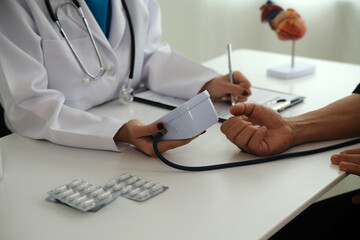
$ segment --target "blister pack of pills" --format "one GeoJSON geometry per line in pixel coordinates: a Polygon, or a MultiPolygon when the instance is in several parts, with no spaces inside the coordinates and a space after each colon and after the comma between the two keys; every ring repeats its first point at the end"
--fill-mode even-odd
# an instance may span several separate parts
{"type": "Polygon", "coordinates": [[[138,178],[137,176],[129,174],[130,173],[126,173],[109,181],[102,186],[105,190],[111,192],[115,196],[121,196],[132,200],[139,201],[144,201],[166,190],[168,187],[164,186],[160,183],[155,183],[152,181],[148,181],[143,178],[138,178]]]}
{"type": "Polygon", "coordinates": [[[81,179],[76,179],[71,182],[67,184],[58,187],[48,192],[49,196],[58,201],[81,211],[85,212],[91,210],[95,211],[106,205],[116,198],[111,192],[106,190],[102,187],[96,186],[88,182],[81,179]]]}
{"type": "Polygon", "coordinates": [[[79,178],[72,181],[64,185],[59,186],[49,191],[46,200],[65,204],[78,210],[85,212],[93,212],[97,211],[111,202],[120,196],[129,199],[142,202],[154,196],[159,194],[168,189],[168,187],[161,184],[148,181],[143,178],[139,178],[136,176],[129,173],[125,173],[117,177],[112,179],[102,185],[97,186],[79,178]]]}

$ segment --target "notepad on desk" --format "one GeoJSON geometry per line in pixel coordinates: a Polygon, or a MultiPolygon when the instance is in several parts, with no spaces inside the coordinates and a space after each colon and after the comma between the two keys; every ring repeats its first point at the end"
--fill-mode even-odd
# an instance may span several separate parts
{"type": "MultiPolygon", "coordinates": [[[[252,95],[248,97],[247,103],[257,103],[271,108],[279,112],[280,112],[301,102],[304,100],[304,97],[292,94],[284,93],[260,88],[252,87],[252,95]]],[[[173,109],[179,106],[187,100],[187,99],[178,98],[159,94],[147,89],[143,89],[136,92],[134,97],[135,101],[153,105],[169,109],[173,109]]],[[[226,120],[232,116],[229,111],[230,107],[231,106],[229,102],[215,102],[214,106],[217,112],[220,123],[226,120]]]]}

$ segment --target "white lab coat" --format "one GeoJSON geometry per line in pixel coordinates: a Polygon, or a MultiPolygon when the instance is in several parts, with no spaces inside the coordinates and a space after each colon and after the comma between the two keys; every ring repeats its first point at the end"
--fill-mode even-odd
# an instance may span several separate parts
{"type": "MultiPolygon", "coordinates": [[[[119,147],[113,142],[113,137],[118,130],[128,119],[121,120],[113,118],[96,116],[85,111],[93,107],[118,97],[120,88],[129,74],[130,62],[130,37],[127,19],[120,0],[112,0],[112,19],[109,39],[106,38],[83,0],[79,0],[88,21],[105,66],[111,66],[111,71],[98,80],[83,85],[82,80],[85,76],[55,24],[51,19],[46,8],[44,0],[3,0],[0,7],[0,89],[1,103],[6,112],[6,119],[9,128],[25,136],[36,139],[45,139],[58,144],[76,147],[118,151],[119,147]]],[[[127,0],[135,34],[136,57],[133,87],[139,86],[140,81],[155,92],[179,97],[188,98],[196,95],[205,82],[220,75],[214,71],[192,61],[170,50],[169,45],[160,43],[161,29],[160,8],[154,0],[127,0]]],[[[66,7],[60,16],[62,24],[76,51],[83,60],[85,67],[95,74],[99,69],[95,52],[82,22],[75,11],[66,7]]],[[[51,0],[54,10],[59,3],[69,0],[51,0]]]]}

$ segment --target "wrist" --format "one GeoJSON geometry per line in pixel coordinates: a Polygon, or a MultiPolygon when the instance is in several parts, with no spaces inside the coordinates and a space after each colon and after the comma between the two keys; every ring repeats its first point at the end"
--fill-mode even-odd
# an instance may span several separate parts
{"type": "Polygon", "coordinates": [[[210,79],[212,80],[207,81],[202,87],[199,91],[198,93],[200,93],[206,90],[208,90],[210,82],[214,79],[210,79]]]}
{"type": "Polygon", "coordinates": [[[128,135],[129,136],[128,130],[127,123],[126,123],[121,126],[121,127],[114,136],[113,139],[115,143],[122,142],[126,143],[130,143],[129,139],[128,135]]]}
{"type": "Polygon", "coordinates": [[[291,128],[292,139],[292,144],[293,146],[301,144],[318,140],[319,136],[319,132],[317,130],[319,129],[318,124],[315,120],[303,118],[302,116],[298,116],[296,117],[291,117],[287,119],[289,123],[290,128],[291,128]]]}
{"type": "Polygon", "coordinates": [[[300,130],[301,126],[302,125],[298,123],[295,118],[288,118],[287,120],[291,130],[290,130],[292,138],[291,145],[292,146],[298,145],[302,143],[303,143],[304,139],[303,141],[302,131],[300,130]]]}

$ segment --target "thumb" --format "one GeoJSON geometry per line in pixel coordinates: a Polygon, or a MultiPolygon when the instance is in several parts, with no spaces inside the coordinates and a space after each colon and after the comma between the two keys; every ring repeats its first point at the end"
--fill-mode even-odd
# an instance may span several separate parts
{"type": "Polygon", "coordinates": [[[255,106],[253,103],[243,103],[241,102],[234,105],[230,108],[230,112],[231,114],[236,116],[243,115],[249,116],[253,110],[255,106]]]}

